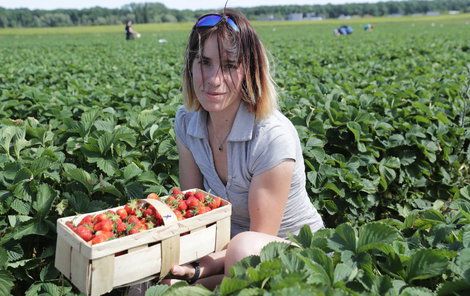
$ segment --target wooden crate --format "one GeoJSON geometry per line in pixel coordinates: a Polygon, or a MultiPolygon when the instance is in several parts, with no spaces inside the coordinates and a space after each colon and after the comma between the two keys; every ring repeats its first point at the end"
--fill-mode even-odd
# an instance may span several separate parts
{"type": "MultiPolygon", "coordinates": [[[[66,277],[83,293],[87,295],[101,295],[108,292],[117,287],[130,285],[159,276],[161,278],[167,275],[173,265],[189,263],[211,253],[225,249],[230,239],[230,226],[231,204],[223,199],[220,207],[209,212],[186,219],[178,221],[172,210],[165,204],[157,200],[144,200],[154,206],[163,218],[164,225],[135,234],[93,245],[85,242],[66,225],[66,221],[80,221],[85,215],[101,213],[106,211],[101,211],[57,219],[57,235],[55,266],[66,277]]],[[[116,207],[115,210],[123,207],[116,207]]]]}

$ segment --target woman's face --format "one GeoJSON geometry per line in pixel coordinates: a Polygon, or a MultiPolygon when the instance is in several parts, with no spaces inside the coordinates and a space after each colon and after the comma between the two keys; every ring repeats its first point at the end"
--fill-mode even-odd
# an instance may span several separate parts
{"type": "Polygon", "coordinates": [[[204,109],[209,112],[216,112],[224,110],[229,106],[237,105],[241,101],[242,93],[241,91],[243,78],[243,73],[242,66],[238,64],[237,57],[228,55],[224,49],[230,44],[222,44],[221,49],[222,51],[219,56],[218,44],[216,36],[211,36],[205,42],[202,56],[196,56],[192,66],[193,82],[193,87],[198,100],[204,109]]]}

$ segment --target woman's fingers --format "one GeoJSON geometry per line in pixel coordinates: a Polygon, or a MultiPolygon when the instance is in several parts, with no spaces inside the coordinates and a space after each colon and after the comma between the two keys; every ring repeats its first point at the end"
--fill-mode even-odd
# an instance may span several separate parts
{"type": "Polygon", "coordinates": [[[176,265],[171,268],[171,273],[175,278],[186,279],[191,279],[194,275],[195,271],[193,266],[189,265],[176,265]]]}

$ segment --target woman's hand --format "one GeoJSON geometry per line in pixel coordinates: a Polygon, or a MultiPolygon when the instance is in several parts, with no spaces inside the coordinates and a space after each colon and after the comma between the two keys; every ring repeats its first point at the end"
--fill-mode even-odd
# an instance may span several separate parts
{"type": "Polygon", "coordinates": [[[194,266],[190,264],[186,264],[182,265],[176,265],[171,268],[170,272],[166,277],[166,278],[161,281],[161,284],[172,285],[180,281],[180,280],[184,280],[188,281],[193,280],[196,273],[196,270],[194,266]]]}

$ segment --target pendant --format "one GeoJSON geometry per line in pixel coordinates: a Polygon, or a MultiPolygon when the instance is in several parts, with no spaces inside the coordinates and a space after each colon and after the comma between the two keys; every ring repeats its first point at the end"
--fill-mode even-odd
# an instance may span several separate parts
{"type": "Polygon", "coordinates": [[[219,152],[220,151],[223,151],[223,146],[222,145],[218,147],[219,152]]]}

